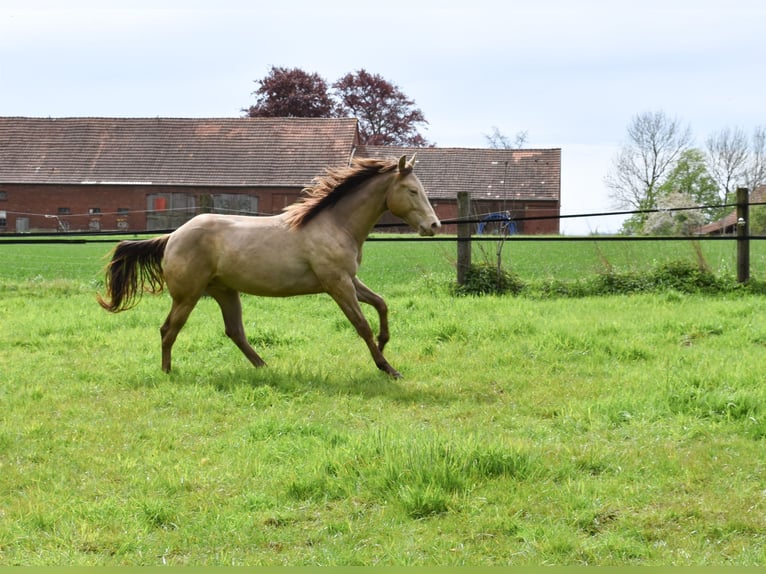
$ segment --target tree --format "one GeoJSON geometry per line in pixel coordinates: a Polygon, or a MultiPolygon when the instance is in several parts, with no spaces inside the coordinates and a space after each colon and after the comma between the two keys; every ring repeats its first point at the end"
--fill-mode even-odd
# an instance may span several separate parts
{"type": "MultiPolygon", "coordinates": [[[[689,147],[691,140],[691,132],[689,127],[684,127],[675,119],[671,119],[662,111],[642,113],[634,117],[628,127],[628,140],[614,160],[613,171],[607,176],[605,181],[618,205],[622,207],[631,207],[637,210],[653,209],[657,207],[658,189],[683,152],[689,147]]],[[[626,232],[640,231],[646,219],[646,214],[636,214],[627,220],[623,227],[626,232]]]]}
{"type": "Polygon", "coordinates": [[[644,234],[655,235],[692,235],[694,231],[705,223],[706,219],[702,210],[690,209],[682,209],[697,206],[689,195],[677,192],[673,192],[660,198],[657,207],[660,211],[648,214],[642,230],[644,234]]]}
{"type": "Polygon", "coordinates": [[[733,203],[733,196],[738,186],[743,185],[752,190],[766,183],[766,126],[756,126],[749,141],[744,131],[738,128],[731,129],[727,128],[713,134],[707,141],[708,164],[711,174],[720,186],[722,194],[721,200],[727,203],[733,203]]]}
{"type": "Polygon", "coordinates": [[[403,145],[419,147],[430,145],[417,129],[417,124],[428,124],[420,109],[414,107],[416,103],[407,97],[400,89],[377,74],[371,74],[362,69],[357,72],[347,74],[333,84],[337,101],[336,115],[341,116],[350,116],[358,118],[360,136],[362,143],[373,145],[403,145]]]}
{"type": "Polygon", "coordinates": [[[648,214],[642,228],[642,232],[651,235],[690,235],[703,224],[720,216],[720,210],[714,207],[703,210],[703,206],[714,206],[718,204],[718,186],[707,170],[704,153],[700,150],[691,147],[683,152],[663,183],[657,189],[657,207],[660,211],[648,214]],[[686,209],[697,207],[701,209],[686,209]]]}
{"type": "Polygon", "coordinates": [[[683,152],[663,183],[659,186],[657,196],[659,200],[674,194],[687,198],[687,205],[709,206],[701,212],[703,220],[708,221],[718,218],[724,214],[717,206],[719,202],[718,185],[709,172],[705,160],[705,155],[700,149],[690,148],[683,152]]]}
{"type": "Polygon", "coordinates": [[[749,231],[751,235],[766,235],[766,205],[752,205],[749,210],[749,231]]]}
{"type": "Polygon", "coordinates": [[[757,126],[754,130],[752,140],[748,165],[745,171],[745,184],[751,191],[760,186],[766,184],[766,126],[757,126]]]}
{"type": "Polygon", "coordinates": [[[525,130],[517,132],[513,142],[494,125],[492,129],[492,134],[484,134],[490,148],[495,149],[518,149],[523,148],[527,141],[528,137],[528,132],[525,130]]]}
{"type": "Polygon", "coordinates": [[[270,72],[264,79],[255,82],[260,85],[257,90],[252,94],[256,96],[256,104],[244,110],[251,117],[333,117],[334,103],[328,91],[327,83],[317,73],[309,74],[297,68],[290,69],[272,66],[270,72]]]}
{"type": "Polygon", "coordinates": [[[723,203],[728,203],[736,189],[737,185],[742,182],[746,174],[748,159],[748,143],[746,134],[739,128],[726,128],[711,135],[706,141],[707,161],[710,174],[718,185],[720,190],[719,200],[723,203]]]}

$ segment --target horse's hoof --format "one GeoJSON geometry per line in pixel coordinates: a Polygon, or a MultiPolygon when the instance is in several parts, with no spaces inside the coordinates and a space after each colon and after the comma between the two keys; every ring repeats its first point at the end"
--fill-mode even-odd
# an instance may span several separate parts
{"type": "Polygon", "coordinates": [[[396,379],[401,379],[402,377],[401,373],[400,373],[395,369],[389,365],[388,369],[386,369],[386,372],[392,377],[396,379]]]}
{"type": "Polygon", "coordinates": [[[390,365],[387,361],[383,360],[382,362],[377,364],[378,368],[394,378],[400,378],[403,376],[399,372],[390,365]]]}

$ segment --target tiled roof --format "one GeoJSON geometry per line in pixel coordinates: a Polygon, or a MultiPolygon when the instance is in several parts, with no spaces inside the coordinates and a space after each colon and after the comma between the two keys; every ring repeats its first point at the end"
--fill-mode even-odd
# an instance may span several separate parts
{"type": "Polygon", "coordinates": [[[415,171],[431,198],[455,198],[458,191],[470,191],[472,199],[525,199],[560,200],[561,149],[517,149],[513,150],[464,148],[408,148],[385,146],[368,146],[360,149],[357,154],[377,158],[417,154],[415,171]]]}
{"type": "Polygon", "coordinates": [[[293,118],[220,118],[216,119],[132,118],[34,118],[0,117],[0,183],[64,183],[139,182],[163,185],[306,186],[328,166],[347,164],[357,142],[357,120],[353,118],[323,119],[293,118]]]}

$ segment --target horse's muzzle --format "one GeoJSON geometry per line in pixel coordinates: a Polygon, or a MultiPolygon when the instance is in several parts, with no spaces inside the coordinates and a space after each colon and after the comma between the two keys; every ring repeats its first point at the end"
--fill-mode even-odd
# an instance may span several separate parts
{"type": "Polygon", "coordinates": [[[433,236],[438,232],[441,227],[441,222],[437,219],[430,224],[430,226],[424,223],[420,224],[418,231],[421,236],[433,236]]]}

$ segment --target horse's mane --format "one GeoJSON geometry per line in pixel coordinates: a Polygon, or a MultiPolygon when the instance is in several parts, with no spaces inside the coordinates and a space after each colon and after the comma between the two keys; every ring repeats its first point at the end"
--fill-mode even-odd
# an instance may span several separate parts
{"type": "Polygon", "coordinates": [[[287,222],[291,228],[302,227],[323,210],[334,205],[364,181],[376,175],[392,171],[397,168],[397,160],[389,160],[365,158],[354,158],[349,166],[330,168],[325,169],[325,174],[314,179],[311,185],[302,190],[303,196],[294,203],[288,206],[284,210],[287,214],[287,222]]]}

